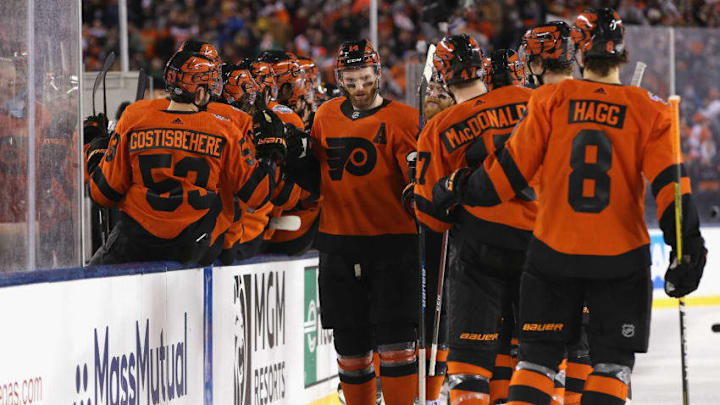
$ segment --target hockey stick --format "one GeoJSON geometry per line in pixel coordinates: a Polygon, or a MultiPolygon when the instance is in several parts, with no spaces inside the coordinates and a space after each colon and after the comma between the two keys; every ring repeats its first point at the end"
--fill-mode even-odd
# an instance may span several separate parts
{"type": "Polygon", "coordinates": [[[428,374],[430,376],[436,376],[436,365],[438,345],[441,313],[444,283],[444,279],[447,263],[447,258],[449,246],[449,230],[446,230],[443,234],[441,249],[441,253],[438,272],[437,295],[435,310],[433,321],[433,335],[431,345],[431,349],[428,374]]]}
{"type": "Polygon", "coordinates": [[[631,85],[639,87],[643,77],[645,69],[646,69],[647,65],[644,63],[640,61],[639,60],[636,64],[634,72],[631,81],[631,85]]]}
{"type": "Polygon", "coordinates": [[[293,215],[289,215],[285,216],[282,216],[270,218],[269,225],[270,229],[290,231],[296,231],[300,228],[301,224],[301,220],[299,216],[293,215]]]}
{"type": "MultiPolygon", "coordinates": [[[[682,261],[682,210],[681,187],[681,163],[682,161],[681,154],[679,122],[679,106],[681,99],[679,95],[672,95],[669,99],[672,109],[672,125],[673,147],[676,160],[676,181],[674,185],[675,216],[676,236],[676,260],[679,265],[682,261]]],[[[687,343],[685,315],[686,317],[686,309],[684,297],[680,297],[678,300],[680,331],[681,355],[682,395],[684,405],[689,405],[688,381],[687,370],[687,355],[686,351],[687,343]]]]}
{"type": "Polygon", "coordinates": [[[140,68],[138,78],[138,79],[135,102],[139,100],[144,99],[144,96],[147,85],[147,81],[148,77],[144,69],[140,68]]]}
{"type": "MultiPolygon", "coordinates": [[[[426,405],[426,378],[427,374],[426,365],[426,345],[425,316],[427,301],[427,273],[425,263],[425,235],[422,228],[422,225],[418,224],[418,231],[419,247],[418,251],[421,266],[420,283],[420,301],[418,331],[418,382],[419,404],[426,405]]],[[[435,45],[430,43],[418,91],[419,111],[419,127],[422,131],[424,119],[424,95],[431,79],[433,58],[435,51],[435,45]]]]}
{"type": "MultiPolygon", "coordinates": [[[[92,97],[93,115],[96,115],[95,100],[95,96],[98,88],[101,82],[105,83],[105,77],[108,71],[111,67],[115,60],[115,52],[111,52],[107,56],[104,62],[104,66],[102,71],[96,76],[93,87],[92,97]]],[[[106,98],[105,101],[105,105],[104,109],[106,109],[106,98]]]]}
{"type": "MultiPolygon", "coordinates": [[[[103,109],[105,117],[105,125],[107,125],[107,109],[105,77],[108,71],[112,66],[115,60],[115,52],[111,52],[107,56],[104,62],[103,70],[96,76],[93,87],[92,99],[93,111],[93,116],[96,116],[95,100],[95,96],[100,83],[103,83],[104,104],[103,109]]],[[[98,211],[99,225],[101,229],[102,243],[104,246],[110,235],[110,213],[108,208],[102,208],[98,211]]]]}

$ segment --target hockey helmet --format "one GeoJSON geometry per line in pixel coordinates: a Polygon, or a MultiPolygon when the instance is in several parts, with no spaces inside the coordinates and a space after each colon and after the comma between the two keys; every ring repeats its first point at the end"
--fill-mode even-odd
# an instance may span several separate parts
{"type": "Polygon", "coordinates": [[[166,90],[171,94],[184,97],[192,101],[198,88],[202,87],[211,93],[216,89],[217,83],[220,83],[219,89],[221,94],[222,88],[222,80],[220,76],[220,68],[219,63],[208,58],[203,54],[186,51],[178,51],[170,58],[165,67],[164,74],[164,78],[166,85],[166,90]]]}
{"type": "Polygon", "coordinates": [[[484,79],[486,73],[484,62],[484,53],[475,39],[466,34],[461,34],[444,37],[438,44],[433,59],[433,63],[435,68],[445,84],[449,86],[455,84],[477,79],[484,79]]]}
{"type": "Polygon", "coordinates": [[[520,60],[517,53],[510,49],[498,49],[492,53],[490,58],[485,59],[486,70],[485,81],[488,90],[490,90],[508,85],[523,85],[525,78],[525,68],[523,64],[520,60]]]}
{"type": "Polygon", "coordinates": [[[590,56],[597,57],[609,57],[623,54],[625,49],[624,44],[624,25],[618,13],[614,10],[610,8],[603,8],[599,9],[590,9],[586,10],[577,17],[575,23],[572,33],[573,39],[576,49],[583,53],[584,57],[590,56]]]}

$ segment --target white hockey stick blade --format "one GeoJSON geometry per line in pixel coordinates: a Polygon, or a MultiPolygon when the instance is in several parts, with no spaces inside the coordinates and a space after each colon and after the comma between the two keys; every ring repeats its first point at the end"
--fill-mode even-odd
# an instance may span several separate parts
{"type": "Polygon", "coordinates": [[[642,81],[643,76],[645,70],[647,66],[645,63],[638,61],[635,68],[632,79],[631,80],[631,85],[639,87],[642,81]]]}
{"type": "Polygon", "coordinates": [[[299,216],[291,215],[286,216],[274,217],[270,219],[269,224],[270,229],[290,231],[297,231],[301,225],[301,221],[299,216]]]}
{"type": "Polygon", "coordinates": [[[433,64],[433,60],[436,49],[436,46],[433,44],[429,44],[428,51],[423,71],[423,77],[428,84],[431,80],[432,76],[433,64]]]}

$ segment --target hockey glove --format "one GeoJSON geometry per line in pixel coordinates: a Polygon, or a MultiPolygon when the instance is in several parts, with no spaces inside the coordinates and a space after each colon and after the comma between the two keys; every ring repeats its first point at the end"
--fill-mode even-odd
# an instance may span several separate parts
{"type": "Polygon", "coordinates": [[[465,167],[457,170],[450,175],[442,178],[434,185],[432,192],[433,205],[437,213],[442,214],[447,214],[454,207],[460,203],[467,182],[472,171],[470,168],[465,167]]]}
{"type": "Polygon", "coordinates": [[[291,124],[285,124],[285,136],[287,147],[287,159],[300,159],[305,157],[307,150],[309,135],[291,124]]]}
{"type": "Polygon", "coordinates": [[[253,115],[253,133],[256,146],[256,157],[260,160],[268,160],[274,162],[279,162],[284,160],[287,154],[287,147],[284,135],[285,128],[283,122],[279,119],[275,113],[270,110],[257,111],[253,115]]]}
{"type": "Polygon", "coordinates": [[[707,249],[705,247],[703,237],[694,237],[683,241],[683,261],[678,265],[675,250],[670,253],[670,265],[665,274],[665,291],[668,296],[678,298],[682,297],[696,290],[698,287],[706,262],[707,249]]]}
{"type": "Polygon", "coordinates": [[[409,182],[404,188],[401,195],[401,199],[403,206],[405,210],[412,218],[416,217],[415,209],[414,190],[415,186],[415,182],[409,182]]]}
{"type": "Polygon", "coordinates": [[[83,140],[85,146],[92,142],[92,140],[98,137],[108,137],[108,122],[107,118],[104,114],[100,113],[93,116],[88,116],[85,120],[83,124],[83,140]]]}
{"type": "Polygon", "coordinates": [[[104,136],[100,136],[94,137],[86,147],[85,150],[85,155],[86,169],[88,174],[92,174],[95,169],[97,168],[106,152],[109,144],[110,137],[106,135],[104,136]]]}

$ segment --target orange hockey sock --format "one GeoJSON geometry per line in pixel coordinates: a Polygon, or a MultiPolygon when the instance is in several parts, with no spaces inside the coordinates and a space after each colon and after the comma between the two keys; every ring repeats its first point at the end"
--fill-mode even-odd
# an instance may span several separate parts
{"type": "Polygon", "coordinates": [[[375,372],[372,360],[372,353],[368,352],[366,355],[354,356],[338,356],[339,378],[347,405],[376,405],[376,391],[375,372]]]}
{"type": "Polygon", "coordinates": [[[616,378],[592,373],[587,378],[582,396],[581,404],[585,405],[624,405],[628,394],[628,385],[616,378]]]}
{"type": "Polygon", "coordinates": [[[450,401],[451,405],[488,405],[490,402],[489,389],[489,381],[492,374],[489,370],[479,366],[467,363],[452,361],[448,361],[448,373],[450,384],[450,401]]]}
{"type": "Polygon", "coordinates": [[[554,381],[544,374],[533,370],[520,368],[513,373],[509,389],[509,395],[507,405],[549,405],[554,391],[554,381]]]}
{"type": "Polygon", "coordinates": [[[383,397],[387,405],[403,405],[412,404],[417,395],[418,388],[417,371],[417,358],[414,343],[408,342],[404,343],[383,345],[379,347],[380,362],[381,368],[380,372],[383,397]]]}
{"type": "Polygon", "coordinates": [[[499,401],[504,403],[507,399],[509,386],[513,371],[512,364],[512,357],[508,354],[497,354],[495,362],[495,366],[489,387],[490,397],[490,403],[493,404],[499,401]]]}
{"type": "Polygon", "coordinates": [[[577,361],[572,361],[572,359],[568,359],[566,373],[565,396],[565,400],[564,405],[580,405],[581,398],[585,383],[586,380],[592,371],[592,366],[583,362],[579,359],[574,359],[577,361]]]}

